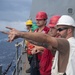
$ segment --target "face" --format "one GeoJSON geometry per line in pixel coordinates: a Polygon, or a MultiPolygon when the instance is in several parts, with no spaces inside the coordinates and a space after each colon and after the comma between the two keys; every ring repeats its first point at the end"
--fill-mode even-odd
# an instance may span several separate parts
{"type": "Polygon", "coordinates": [[[28,31],[29,30],[31,29],[31,26],[26,26],[28,31]]]}
{"type": "Polygon", "coordinates": [[[59,38],[66,38],[68,34],[68,27],[66,26],[60,25],[62,26],[57,26],[57,34],[59,38]]]}
{"type": "Polygon", "coordinates": [[[44,25],[46,25],[46,20],[41,20],[37,19],[36,22],[39,28],[40,27],[44,25]]]}
{"type": "Polygon", "coordinates": [[[57,34],[57,29],[55,27],[51,27],[49,33],[47,33],[53,37],[55,37],[57,34]]]}

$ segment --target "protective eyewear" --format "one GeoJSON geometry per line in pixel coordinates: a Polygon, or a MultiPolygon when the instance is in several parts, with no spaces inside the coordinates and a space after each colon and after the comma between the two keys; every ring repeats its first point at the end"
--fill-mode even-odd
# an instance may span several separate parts
{"type": "Polygon", "coordinates": [[[66,29],[69,29],[67,28],[59,28],[56,30],[60,32],[66,29]]]}

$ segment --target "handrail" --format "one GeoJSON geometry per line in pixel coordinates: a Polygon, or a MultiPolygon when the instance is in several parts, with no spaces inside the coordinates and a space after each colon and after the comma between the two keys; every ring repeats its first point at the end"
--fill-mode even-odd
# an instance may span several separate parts
{"type": "Polygon", "coordinates": [[[0,75],[2,75],[2,65],[0,65],[0,75]]]}
{"type": "MultiPolygon", "coordinates": [[[[20,42],[18,44],[18,41],[15,45],[16,49],[16,68],[15,68],[13,73],[11,74],[14,75],[19,75],[19,72],[23,69],[21,68],[23,67],[18,65],[22,62],[19,61],[21,61],[22,53],[23,55],[22,50],[24,49],[25,45],[24,41],[20,42]],[[22,48],[21,53],[19,56],[18,51],[20,47],[22,48]]],[[[22,75],[22,74],[21,73],[21,75],[22,75]]]]}

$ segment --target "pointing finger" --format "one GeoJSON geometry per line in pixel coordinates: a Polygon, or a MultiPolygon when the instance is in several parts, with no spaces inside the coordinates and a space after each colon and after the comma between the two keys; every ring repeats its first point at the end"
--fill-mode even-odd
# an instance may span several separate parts
{"type": "Polygon", "coordinates": [[[14,28],[10,27],[5,27],[8,29],[12,30],[14,28]]]}
{"type": "Polygon", "coordinates": [[[1,31],[0,32],[5,34],[9,34],[9,32],[1,31]]]}

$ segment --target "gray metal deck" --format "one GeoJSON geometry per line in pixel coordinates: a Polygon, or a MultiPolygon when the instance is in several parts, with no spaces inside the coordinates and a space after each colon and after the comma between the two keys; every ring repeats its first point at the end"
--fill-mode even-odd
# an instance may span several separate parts
{"type": "Polygon", "coordinates": [[[21,47],[21,54],[22,55],[18,56],[18,49],[19,51],[18,47],[19,48],[17,44],[16,46],[17,50],[16,51],[16,60],[17,58],[16,63],[16,67],[13,73],[11,74],[14,75],[30,75],[30,73],[26,73],[26,70],[30,67],[29,64],[27,57],[27,53],[25,51],[24,47],[21,47]]]}
{"type": "Polygon", "coordinates": [[[26,69],[28,69],[30,67],[27,59],[27,54],[25,54],[25,60],[26,58],[25,63],[23,69],[24,70],[24,74],[22,75],[30,75],[30,73],[26,73],[26,69]]]}

